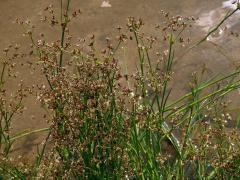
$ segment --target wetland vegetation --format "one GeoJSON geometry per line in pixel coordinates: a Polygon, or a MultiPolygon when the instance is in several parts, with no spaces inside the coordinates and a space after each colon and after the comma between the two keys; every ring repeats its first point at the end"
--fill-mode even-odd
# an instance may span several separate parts
{"type": "Polygon", "coordinates": [[[130,16],[127,21],[127,26],[118,26],[116,39],[105,37],[105,47],[100,50],[96,44],[96,39],[94,35],[78,40],[74,40],[70,33],[69,24],[82,15],[81,10],[70,11],[71,1],[64,2],[59,0],[60,14],[55,14],[54,6],[50,5],[45,8],[41,21],[52,27],[59,28],[61,32],[59,38],[51,42],[46,41],[44,31],[38,36],[34,33],[37,26],[28,21],[16,19],[16,23],[23,28],[24,34],[31,42],[31,47],[28,54],[21,52],[19,46],[11,45],[4,49],[1,59],[0,100],[0,179],[238,179],[240,175],[240,150],[239,121],[238,116],[230,112],[231,97],[237,99],[240,95],[236,93],[240,87],[240,71],[238,63],[227,73],[210,77],[205,75],[208,68],[204,67],[196,72],[192,72],[187,89],[187,93],[183,95],[176,95],[171,99],[171,94],[175,87],[173,82],[175,62],[206,42],[212,35],[240,9],[240,3],[235,1],[235,9],[228,12],[224,18],[203,37],[195,43],[191,41],[187,32],[195,21],[194,17],[184,17],[161,11],[164,20],[154,28],[160,34],[156,37],[144,31],[144,21],[130,16]],[[41,104],[46,113],[44,117],[48,123],[48,127],[35,129],[16,133],[12,133],[13,119],[24,111],[24,101],[29,96],[34,96],[41,104]],[[43,84],[26,85],[23,81],[16,82],[18,87],[14,94],[9,94],[6,84],[9,79],[17,77],[15,62],[22,58],[29,58],[33,60],[27,63],[30,70],[40,71],[45,80],[43,84]],[[38,146],[36,156],[27,162],[12,157],[12,146],[25,136],[46,132],[44,142],[38,146]],[[121,65],[121,59],[124,49],[128,48],[127,43],[134,44],[137,64],[133,72],[128,72],[127,67],[121,65]],[[176,56],[176,48],[181,49],[176,56]],[[232,128],[227,128],[230,122],[232,128]]]}

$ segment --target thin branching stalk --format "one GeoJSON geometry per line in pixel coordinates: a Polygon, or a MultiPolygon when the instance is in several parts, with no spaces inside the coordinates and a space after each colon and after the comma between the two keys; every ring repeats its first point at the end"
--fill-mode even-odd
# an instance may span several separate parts
{"type": "Polygon", "coordinates": [[[67,25],[69,20],[68,18],[69,8],[71,0],[67,0],[67,4],[64,14],[63,13],[63,3],[62,1],[64,0],[61,0],[61,24],[62,28],[61,37],[61,44],[60,55],[59,64],[59,68],[61,68],[63,64],[63,51],[64,47],[65,33],[67,25]]]}

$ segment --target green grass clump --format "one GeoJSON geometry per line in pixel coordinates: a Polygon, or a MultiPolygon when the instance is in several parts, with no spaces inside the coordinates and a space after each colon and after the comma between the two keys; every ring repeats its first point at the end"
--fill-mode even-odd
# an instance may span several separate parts
{"type": "MultiPolygon", "coordinates": [[[[61,25],[61,40],[55,42],[50,45],[42,41],[35,42],[32,30],[28,32],[34,49],[33,55],[37,57],[43,74],[47,80],[48,86],[39,87],[38,98],[44,107],[49,113],[49,127],[19,134],[11,137],[8,132],[14,113],[20,109],[24,95],[18,91],[20,99],[15,108],[9,110],[1,106],[0,150],[2,151],[0,169],[1,178],[30,179],[28,178],[85,179],[215,179],[236,179],[240,177],[240,154],[238,128],[233,128],[229,133],[225,126],[232,118],[227,111],[226,96],[240,87],[239,68],[234,69],[232,73],[202,81],[196,73],[193,74],[188,93],[171,101],[170,96],[172,87],[170,83],[173,78],[173,66],[175,58],[175,48],[178,44],[184,42],[183,33],[185,29],[189,28],[192,18],[170,17],[168,13],[164,14],[167,20],[165,26],[161,31],[164,41],[161,42],[169,48],[161,55],[153,55],[154,46],[160,45],[155,37],[145,38],[142,32],[143,21],[129,17],[127,26],[129,34],[120,33],[116,47],[112,46],[109,39],[107,39],[108,46],[101,54],[97,54],[94,44],[94,35],[90,39],[90,43],[84,48],[72,48],[66,38],[67,28],[71,18],[69,14],[70,0],[68,0],[67,7],[64,8],[61,0],[61,15],[60,22],[51,20],[52,25],[61,25]],[[12,143],[21,137],[47,130],[48,135],[41,149],[38,150],[36,160],[31,164],[18,165],[10,160],[9,155],[12,143]],[[133,75],[123,74],[117,59],[118,49],[128,38],[136,43],[136,50],[139,62],[136,71],[133,75]]],[[[191,50],[202,43],[225,21],[238,10],[239,5],[236,10],[227,14],[223,21],[200,41],[186,51],[191,50]]],[[[0,84],[4,85],[3,76],[7,63],[4,62],[0,84]]],[[[73,17],[77,16],[77,12],[73,12],[73,17]]]]}

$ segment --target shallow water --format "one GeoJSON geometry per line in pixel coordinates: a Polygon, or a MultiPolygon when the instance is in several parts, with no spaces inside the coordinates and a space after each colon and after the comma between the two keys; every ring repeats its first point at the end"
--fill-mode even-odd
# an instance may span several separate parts
{"type": "MultiPolygon", "coordinates": [[[[232,1],[216,0],[134,0],[112,0],[106,1],[103,5],[103,0],[89,0],[81,1],[73,0],[71,8],[75,10],[80,8],[83,12],[80,18],[72,23],[70,31],[76,37],[85,37],[95,33],[99,46],[104,44],[106,36],[115,36],[116,31],[113,29],[119,25],[125,27],[127,16],[140,17],[144,19],[145,25],[144,31],[150,34],[156,34],[154,28],[156,24],[162,21],[160,10],[167,11],[174,15],[178,15],[199,17],[192,29],[189,33],[192,39],[192,43],[199,40],[213,27],[219,22],[229,10],[234,8],[232,1]]],[[[208,69],[206,76],[209,77],[215,74],[226,74],[239,60],[239,38],[231,36],[231,31],[236,32],[240,30],[239,12],[227,22],[212,36],[208,39],[209,41],[204,43],[184,56],[178,59],[174,68],[175,73],[173,87],[173,92],[171,98],[175,98],[188,90],[188,82],[193,71],[200,70],[205,64],[208,69]]],[[[6,0],[1,2],[0,11],[0,49],[5,48],[10,42],[14,41],[14,43],[21,44],[21,49],[28,49],[29,43],[22,35],[22,29],[16,25],[12,23],[16,18],[29,19],[38,25],[37,33],[44,31],[49,40],[59,37],[59,32],[53,28],[47,28],[39,22],[39,16],[41,12],[49,3],[53,3],[55,7],[59,7],[57,0],[42,1],[42,0],[26,0],[19,1],[15,0],[6,0]]],[[[27,109],[24,114],[16,119],[13,127],[16,132],[28,129],[34,129],[47,126],[46,122],[42,117],[44,112],[34,98],[27,98],[26,103],[27,109]]],[[[15,145],[14,149],[18,154],[31,156],[36,149],[36,144],[40,143],[44,136],[35,136],[24,138],[15,145]]],[[[120,62],[124,67],[128,67],[130,73],[136,66],[135,48],[126,49],[120,58],[120,62]]],[[[21,75],[19,79],[23,79],[28,84],[33,84],[36,82],[44,82],[40,75],[32,75],[23,67],[19,66],[18,70],[21,75]]],[[[14,83],[8,83],[8,89],[15,89],[14,83]]]]}
{"type": "MultiPolygon", "coordinates": [[[[229,13],[237,8],[236,1],[234,0],[227,0],[229,1],[224,1],[220,7],[217,7],[207,12],[202,13],[199,15],[199,19],[197,20],[196,25],[201,27],[201,28],[204,32],[208,32],[209,31],[221,21],[225,17],[227,13],[229,13]]],[[[214,35],[207,40],[216,41],[224,41],[224,37],[226,33],[226,30],[230,30],[236,25],[238,25],[240,17],[240,12],[237,11],[237,12],[228,19],[219,29],[214,35]]]]}

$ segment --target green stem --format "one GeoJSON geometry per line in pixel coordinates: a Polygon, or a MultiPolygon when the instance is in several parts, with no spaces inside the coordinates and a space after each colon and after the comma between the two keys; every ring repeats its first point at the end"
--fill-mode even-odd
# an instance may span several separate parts
{"type": "Polygon", "coordinates": [[[218,30],[219,27],[229,18],[236,12],[239,10],[240,10],[240,7],[238,2],[237,6],[238,7],[229,13],[229,11],[222,20],[209,32],[199,41],[197,43],[190,47],[184,52],[183,53],[179,58],[180,59],[193,49],[200,45],[201,44],[206,40],[207,40],[208,37],[217,30],[218,30]]]}
{"type": "MultiPolygon", "coordinates": [[[[195,92],[196,93],[208,87],[218,83],[219,82],[220,82],[234,76],[239,74],[240,72],[240,71],[235,71],[237,72],[232,73],[229,75],[214,81],[210,83],[209,83],[197,88],[194,90],[195,92]]],[[[177,100],[167,106],[166,107],[165,112],[169,110],[169,108],[170,108],[174,105],[178,104],[179,103],[188,97],[192,95],[192,92],[188,93],[183,96],[177,100]]]]}
{"type": "Polygon", "coordinates": [[[49,128],[40,128],[42,129],[38,129],[27,132],[23,132],[13,136],[13,137],[10,138],[10,141],[13,141],[20,138],[33,134],[40,132],[50,131],[49,130],[51,129],[49,128]]]}
{"type": "MultiPolygon", "coordinates": [[[[61,38],[61,42],[60,57],[59,68],[61,68],[63,63],[63,52],[64,46],[63,48],[64,44],[65,36],[65,32],[68,22],[68,14],[70,2],[72,0],[68,0],[65,14],[64,15],[64,22],[61,21],[62,28],[61,38]]],[[[62,4],[62,0],[61,2],[61,19],[62,21],[62,15],[63,17],[62,12],[62,8],[63,10],[62,4]]]]}

